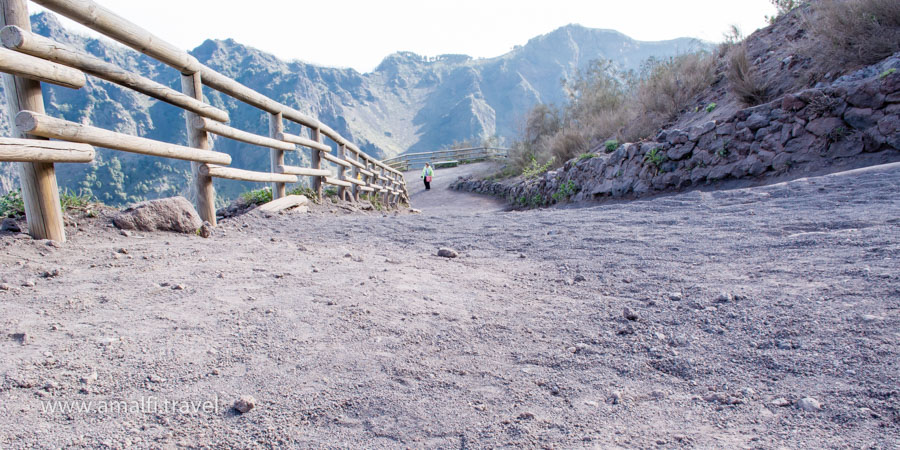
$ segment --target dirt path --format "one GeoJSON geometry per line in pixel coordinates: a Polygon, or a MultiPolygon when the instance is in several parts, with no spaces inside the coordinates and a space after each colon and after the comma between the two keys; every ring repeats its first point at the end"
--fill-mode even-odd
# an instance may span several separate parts
{"type": "Polygon", "coordinates": [[[692,192],[653,200],[558,210],[483,213],[473,215],[431,214],[426,200],[420,215],[343,215],[332,212],[267,218],[251,214],[225,221],[212,239],[166,234],[122,235],[101,220],[82,220],[62,248],[3,232],[0,238],[0,373],[0,447],[146,447],[199,446],[482,447],[515,446],[552,447],[891,448],[900,440],[900,165],[807,179],[764,187],[718,192],[692,192]],[[213,412],[163,411],[162,401],[217,401],[213,412]],[[46,410],[57,401],[91,401],[89,412],[46,410]],[[256,397],[257,407],[243,416],[228,408],[242,394],[256,397]],[[120,412],[98,409],[104,401],[144,402],[146,407],[120,412]],[[459,259],[433,256],[444,245],[460,251],[459,259]]]}
{"type": "Polygon", "coordinates": [[[420,209],[425,215],[466,215],[490,213],[506,210],[506,206],[503,202],[493,197],[463,192],[455,191],[448,189],[451,183],[461,176],[479,176],[489,174],[499,169],[498,164],[489,162],[464,165],[453,168],[445,168],[437,169],[430,190],[426,191],[421,178],[421,170],[407,171],[404,175],[409,190],[412,208],[420,209]]]}

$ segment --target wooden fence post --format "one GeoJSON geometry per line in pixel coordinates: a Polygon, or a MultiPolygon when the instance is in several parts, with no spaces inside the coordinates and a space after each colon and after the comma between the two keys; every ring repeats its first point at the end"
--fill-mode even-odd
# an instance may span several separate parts
{"type": "MultiPolygon", "coordinates": [[[[284,129],[282,113],[269,113],[269,125],[270,137],[274,139],[280,139],[284,129]]],[[[271,173],[276,173],[280,167],[285,165],[284,151],[278,149],[270,148],[271,173]]],[[[285,183],[275,182],[272,187],[273,199],[279,199],[286,196],[286,187],[285,183]]]]}
{"type": "MultiPolygon", "coordinates": [[[[337,153],[337,157],[342,160],[346,160],[346,147],[342,144],[338,144],[337,153]]],[[[345,181],[346,179],[346,168],[342,165],[338,165],[338,180],[345,181]]],[[[342,186],[338,188],[338,198],[345,201],[345,187],[342,186]]]]}
{"type": "MultiPolygon", "coordinates": [[[[354,202],[359,202],[359,186],[354,182],[351,191],[351,196],[354,202]]],[[[352,168],[352,176],[354,180],[360,180],[359,173],[359,167],[354,164],[352,168]]],[[[359,162],[358,154],[351,152],[352,153],[350,157],[357,162],[359,162]]]]}
{"type": "MultiPolygon", "coordinates": [[[[215,190],[211,176],[201,174],[201,162],[191,162],[197,210],[200,217],[214,226],[216,225],[215,197],[215,190]]],[[[195,128],[192,124],[196,114],[185,110],[186,123],[189,146],[204,150],[211,150],[208,132],[195,128]]],[[[201,78],[200,72],[188,75],[183,73],[181,77],[182,90],[184,94],[201,101],[203,100],[201,78]]]]}
{"type": "MultiPolygon", "coordinates": [[[[317,176],[313,178],[313,183],[312,188],[317,197],[317,201],[321,201],[323,194],[323,182],[322,177],[317,176]]],[[[321,161],[322,159],[320,151],[313,149],[311,152],[311,168],[316,169],[321,169],[321,161]]],[[[311,128],[311,139],[322,144],[322,137],[320,129],[316,128],[311,128]]]]}
{"type": "MultiPolygon", "coordinates": [[[[22,189],[29,234],[36,239],[49,239],[64,243],[66,239],[64,225],[54,164],[46,162],[18,162],[20,184],[22,189]]],[[[40,82],[3,73],[10,123],[14,120],[19,111],[26,110],[45,113],[40,82]]],[[[0,5],[0,25],[4,26],[15,25],[27,31],[31,30],[26,0],[1,0],[0,5]]],[[[17,131],[13,125],[13,137],[37,139],[44,139],[17,131]]]]}

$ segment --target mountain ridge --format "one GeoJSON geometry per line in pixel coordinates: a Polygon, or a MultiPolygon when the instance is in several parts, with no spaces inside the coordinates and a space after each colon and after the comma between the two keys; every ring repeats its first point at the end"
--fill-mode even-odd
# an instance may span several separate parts
{"type": "MultiPolygon", "coordinates": [[[[428,151],[460,141],[480,141],[487,138],[509,139],[517,135],[518,119],[536,103],[562,103],[566,96],[561,84],[594,59],[611,59],[622,70],[636,70],[647,57],[665,57],[697,48],[699,42],[689,37],[657,42],[636,41],[615,30],[597,30],[571,24],[532,39],[505,54],[486,59],[457,54],[426,56],[407,51],[388,54],[372,72],[363,73],[351,68],[324,67],[297,60],[288,61],[231,39],[208,39],[189,52],[202,63],[275,100],[318,118],[379,159],[408,151],[428,151]]],[[[177,108],[90,76],[86,87],[76,91],[46,85],[44,91],[48,114],[125,133],[181,144],[187,143],[183,115],[177,108]]],[[[83,190],[108,203],[117,204],[188,192],[189,164],[100,149],[98,160],[92,165],[60,165],[60,185],[76,191],[83,190]]],[[[50,12],[32,15],[33,31],[76,48],[180,90],[179,74],[164,64],[104,38],[85,37],[65,29],[50,12]]],[[[265,113],[208,88],[203,91],[209,103],[229,111],[233,127],[263,135],[269,133],[265,113]]],[[[216,137],[214,148],[233,156],[233,167],[268,171],[268,158],[264,149],[216,137]]],[[[216,184],[224,202],[254,185],[229,181],[216,184]]],[[[14,188],[16,181],[11,165],[0,166],[0,193],[14,188]]],[[[303,164],[309,157],[301,152],[290,152],[288,164],[303,164]]],[[[9,119],[0,119],[0,128],[9,133],[9,119]]],[[[301,133],[300,126],[288,125],[288,132],[301,133]]]]}

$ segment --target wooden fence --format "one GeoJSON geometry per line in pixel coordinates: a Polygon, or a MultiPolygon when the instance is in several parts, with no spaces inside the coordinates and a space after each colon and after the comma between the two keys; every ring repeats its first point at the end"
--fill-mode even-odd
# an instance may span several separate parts
{"type": "Polygon", "coordinates": [[[197,210],[202,219],[216,225],[213,178],[272,183],[274,199],[286,196],[286,184],[299,182],[299,177],[311,177],[314,191],[321,198],[324,184],[337,186],[340,198],[358,201],[361,193],[380,196],[384,203],[395,206],[409,195],[401,172],[373,158],[323,123],[245,86],[200,63],[196,58],[90,0],[32,0],[37,4],[82,24],[165,64],[181,73],[181,92],[85,53],[31,32],[26,0],[0,0],[1,41],[0,64],[8,101],[8,110],[14,125],[14,138],[0,138],[0,161],[20,162],[20,178],[30,235],[40,239],[65,240],[54,162],[91,162],[94,157],[94,146],[135,153],[191,161],[197,210]],[[86,74],[123,86],[185,110],[189,145],[183,146],[115,132],[47,116],[44,110],[41,81],[79,90],[86,84],[86,74]],[[203,85],[261,110],[269,119],[269,136],[261,136],[228,126],[229,112],[203,102],[203,85]],[[231,156],[211,149],[210,134],[268,148],[271,172],[258,172],[229,167],[231,156]],[[298,150],[298,146],[310,149],[310,168],[285,165],[285,152],[298,150]],[[308,129],[309,137],[285,133],[285,120],[308,129]],[[323,165],[323,161],[335,165],[336,174],[323,165]]]}
{"type": "Polygon", "coordinates": [[[505,158],[508,154],[508,149],[488,147],[476,147],[472,148],[452,149],[429,152],[411,153],[404,154],[381,161],[385,164],[401,172],[424,167],[425,163],[430,163],[434,166],[463,164],[468,162],[472,162],[495,158],[505,158]]]}

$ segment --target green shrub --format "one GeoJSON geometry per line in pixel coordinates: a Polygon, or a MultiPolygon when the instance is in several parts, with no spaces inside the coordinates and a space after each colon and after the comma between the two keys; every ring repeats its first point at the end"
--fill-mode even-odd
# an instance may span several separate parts
{"type": "Polygon", "coordinates": [[[0,197],[0,218],[14,218],[24,216],[25,212],[24,202],[20,190],[14,190],[0,197]]]}
{"type": "Polygon", "coordinates": [[[619,146],[619,141],[615,139],[609,139],[611,140],[607,140],[604,144],[605,150],[608,154],[616,150],[619,146]]]}
{"type": "Polygon", "coordinates": [[[666,158],[665,153],[658,148],[653,148],[652,150],[646,153],[644,157],[644,161],[651,164],[658,170],[663,162],[665,162],[666,158]]]}
{"type": "Polygon", "coordinates": [[[558,189],[552,196],[553,200],[557,202],[567,199],[578,192],[579,188],[577,186],[571,179],[560,185],[558,189]]]}
{"type": "Polygon", "coordinates": [[[543,164],[539,164],[537,160],[533,158],[530,166],[527,167],[523,170],[522,175],[525,178],[535,178],[549,170],[553,163],[553,159],[543,164]]]}
{"type": "Polygon", "coordinates": [[[83,191],[76,194],[66,189],[60,193],[60,200],[62,209],[65,211],[76,209],[85,209],[91,204],[95,202],[91,196],[83,192],[83,191]]]}
{"type": "Polygon", "coordinates": [[[883,79],[897,72],[897,68],[890,68],[881,73],[879,76],[880,79],[883,79]]]}
{"type": "Polygon", "coordinates": [[[707,113],[710,113],[716,109],[717,105],[717,103],[713,102],[709,104],[708,104],[705,109],[707,113]]]}
{"type": "Polygon", "coordinates": [[[254,205],[260,205],[269,202],[273,200],[273,195],[271,189],[268,187],[250,191],[241,194],[240,198],[245,204],[254,205]]]}
{"type": "Polygon", "coordinates": [[[597,154],[587,152],[589,153],[582,153],[578,158],[579,161],[583,161],[586,160],[591,159],[598,156],[597,154]]]}

